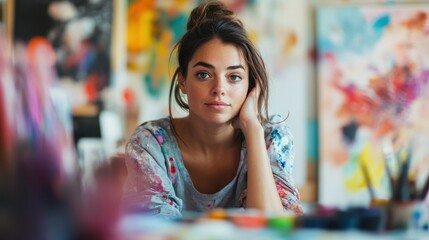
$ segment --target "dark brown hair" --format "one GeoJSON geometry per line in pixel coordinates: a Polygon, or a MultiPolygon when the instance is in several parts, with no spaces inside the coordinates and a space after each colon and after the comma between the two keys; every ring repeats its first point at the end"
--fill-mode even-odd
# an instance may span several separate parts
{"type": "Polygon", "coordinates": [[[255,47],[249,38],[240,20],[236,18],[235,14],[222,3],[218,1],[206,1],[192,10],[186,26],[186,32],[174,47],[173,51],[177,49],[178,65],[172,78],[169,96],[169,106],[170,120],[172,117],[172,98],[174,93],[175,100],[182,109],[188,111],[189,106],[185,99],[182,98],[178,84],[178,76],[180,72],[186,78],[188,64],[196,50],[205,43],[213,39],[217,38],[226,43],[233,44],[241,50],[243,56],[249,67],[249,86],[248,93],[257,83],[260,88],[259,98],[257,102],[258,110],[258,116],[261,123],[269,122],[268,115],[268,78],[266,68],[262,58],[259,52],[255,47]]]}

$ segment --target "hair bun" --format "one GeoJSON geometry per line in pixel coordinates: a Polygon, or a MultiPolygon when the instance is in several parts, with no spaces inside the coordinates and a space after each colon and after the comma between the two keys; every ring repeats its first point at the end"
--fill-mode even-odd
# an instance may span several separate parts
{"type": "Polygon", "coordinates": [[[228,9],[222,2],[216,1],[206,1],[206,2],[193,9],[188,20],[187,25],[187,31],[191,30],[197,27],[206,22],[223,20],[227,21],[231,21],[236,23],[242,27],[241,21],[236,18],[234,12],[228,9]]]}

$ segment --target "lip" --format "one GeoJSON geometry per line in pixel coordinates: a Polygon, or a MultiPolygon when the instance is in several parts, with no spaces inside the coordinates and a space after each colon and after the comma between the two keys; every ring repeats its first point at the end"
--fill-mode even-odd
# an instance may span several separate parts
{"type": "Polygon", "coordinates": [[[230,106],[231,105],[221,101],[211,101],[213,102],[209,102],[205,104],[208,108],[215,110],[223,110],[230,106]]]}
{"type": "Polygon", "coordinates": [[[214,101],[206,103],[206,105],[213,105],[224,106],[228,106],[230,105],[226,103],[221,101],[214,101]]]}

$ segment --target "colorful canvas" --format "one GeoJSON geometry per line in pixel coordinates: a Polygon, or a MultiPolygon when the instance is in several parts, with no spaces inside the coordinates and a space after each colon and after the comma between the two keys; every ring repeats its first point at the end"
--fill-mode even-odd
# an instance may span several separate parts
{"type": "Polygon", "coordinates": [[[110,54],[113,11],[113,0],[86,1],[70,0],[62,1],[48,0],[44,1],[23,0],[16,1],[15,12],[15,18],[14,41],[19,42],[27,43],[36,37],[42,37],[47,38],[55,50],[56,68],[59,78],[70,91],[73,96],[74,105],[90,103],[97,103],[101,101],[101,92],[110,85],[110,54]]]}
{"type": "MultiPolygon", "coordinates": [[[[328,7],[317,9],[318,78],[320,163],[319,176],[319,199],[321,204],[333,206],[365,205],[369,203],[371,195],[368,186],[373,189],[373,197],[386,199],[391,196],[385,161],[390,149],[395,153],[407,148],[411,154],[411,167],[409,173],[410,177],[415,177],[418,189],[427,176],[429,165],[429,109],[427,105],[429,100],[429,6],[419,5],[393,6],[342,7],[328,7]],[[368,173],[366,178],[363,169],[368,173]]],[[[394,177],[399,164],[404,157],[400,154],[393,154],[397,159],[390,168],[394,177]]]]}

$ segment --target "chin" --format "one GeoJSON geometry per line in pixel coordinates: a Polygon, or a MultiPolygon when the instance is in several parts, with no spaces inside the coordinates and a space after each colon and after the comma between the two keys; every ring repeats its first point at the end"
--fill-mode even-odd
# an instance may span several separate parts
{"type": "Polygon", "coordinates": [[[212,116],[207,115],[202,118],[207,122],[214,124],[223,124],[232,123],[233,116],[219,115],[214,115],[216,116],[210,115],[212,116]]]}

